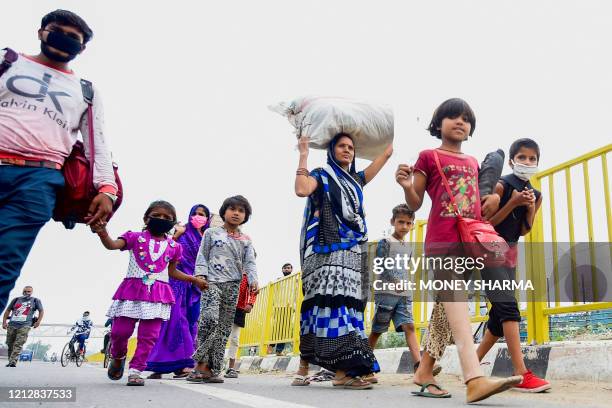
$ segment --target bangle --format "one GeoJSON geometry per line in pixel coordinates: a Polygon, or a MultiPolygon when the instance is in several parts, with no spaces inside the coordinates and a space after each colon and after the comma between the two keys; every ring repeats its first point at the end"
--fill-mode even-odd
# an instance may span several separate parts
{"type": "Polygon", "coordinates": [[[304,168],[298,168],[296,171],[296,175],[298,175],[309,176],[309,172],[308,169],[304,168]]]}
{"type": "Polygon", "coordinates": [[[118,197],[116,195],[106,192],[102,192],[102,194],[103,194],[110,198],[113,204],[113,206],[116,202],[118,197]]]}

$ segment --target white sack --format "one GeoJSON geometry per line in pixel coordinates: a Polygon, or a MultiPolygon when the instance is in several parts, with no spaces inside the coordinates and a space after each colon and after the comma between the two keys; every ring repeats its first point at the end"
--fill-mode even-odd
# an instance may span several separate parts
{"type": "Polygon", "coordinates": [[[310,137],[310,147],[325,150],[335,135],[342,132],[351,135],[355,145],[356,157],[372,160],[382,153],[393,140],[394,132],[394,124],[393,113],[390,107],[337,97],[322,97],[310,96],[295,99],[288,103],[282,103],[269,107],[271,110],[286,116],[295,129],[297,139],[303,135],[310,137]]]}

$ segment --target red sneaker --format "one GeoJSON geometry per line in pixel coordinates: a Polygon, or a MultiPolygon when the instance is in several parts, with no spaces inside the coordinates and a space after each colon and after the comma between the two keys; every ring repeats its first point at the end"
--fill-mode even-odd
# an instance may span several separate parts
{"type": "Polygon", "coordinates": [[[532,372],[528,370],[525,374],[522,375],[523,381],[512,388],[517,391],[529,393],[537,393],[542,392],[551,388],[551,386],[549,382],[536,376],[532,372]]]}

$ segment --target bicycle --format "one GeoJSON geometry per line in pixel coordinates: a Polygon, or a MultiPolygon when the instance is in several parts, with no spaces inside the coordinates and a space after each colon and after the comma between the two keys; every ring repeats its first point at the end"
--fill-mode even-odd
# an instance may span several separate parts
{"type": "Polygon", "coordinates": [[[104,355],[103,366],[104,368],[108,368],[109,363],[112,357],[110,352],[111,348],[112,340],[109,340],[104,355]]]}
{"type": "Polygon", "coordinates": [[[79,367],[81,366],[85,359],[86,346],[85,343],[82,352],[75,352],[73,345],[76,340],[74,334],[70,341],[66,343],[63,349],[61,357],[61,363],[62,367],[66,367],[71,361],[75,362],[76,366],[79,367]]]}

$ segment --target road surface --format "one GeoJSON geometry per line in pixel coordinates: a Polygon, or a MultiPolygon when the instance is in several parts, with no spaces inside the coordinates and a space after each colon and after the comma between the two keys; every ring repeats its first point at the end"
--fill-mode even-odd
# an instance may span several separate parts
{"type": "MultiPolygon", "coordinates": [[[[182,380],[165,379],[161,380],[148,380],[145,387],[125,387],[125,378],[116,382],[107,379],[104,369],[99,365],[85,363],[80,369],[72,364],[64,368],[58,363],[29,362],[21,363],[15,368],[4,367],[6,360],[0,360],[0,387],[76,387],[76,402],[60,403],[43,403],[42,406],[59,407],[100,407],[123,408],[158,407],[186,407],[193,406],[223,408],[289,408],[336,407],[350,406],[357,408],[425,407],[429,408],[466,407],[464,389],[457,377],[440,375],[440,380],[453,395],[450,399],[426,399],[413,396],[409,393],[417,388],[411,384],[409,375],[380,375],[381,383],[371,390],[358,391],[334,389],[330,382],[314,383],[307,387],[290,387],[291,376],[287,374],[241,374],[239,379],[227,380],[225,384],[192,384],[182,380]]],[[[551,393],[531,395],[510,391],[477,404],[477,406],[535,408],[610,407],[609,403],[612,399],[612,383],[555,382],[551,393]]],[[[18,403],[0,402],[0,407],[16,407],[18,403]]],[[[21,406],[34,406],[33,402],[21,406]]]]}

